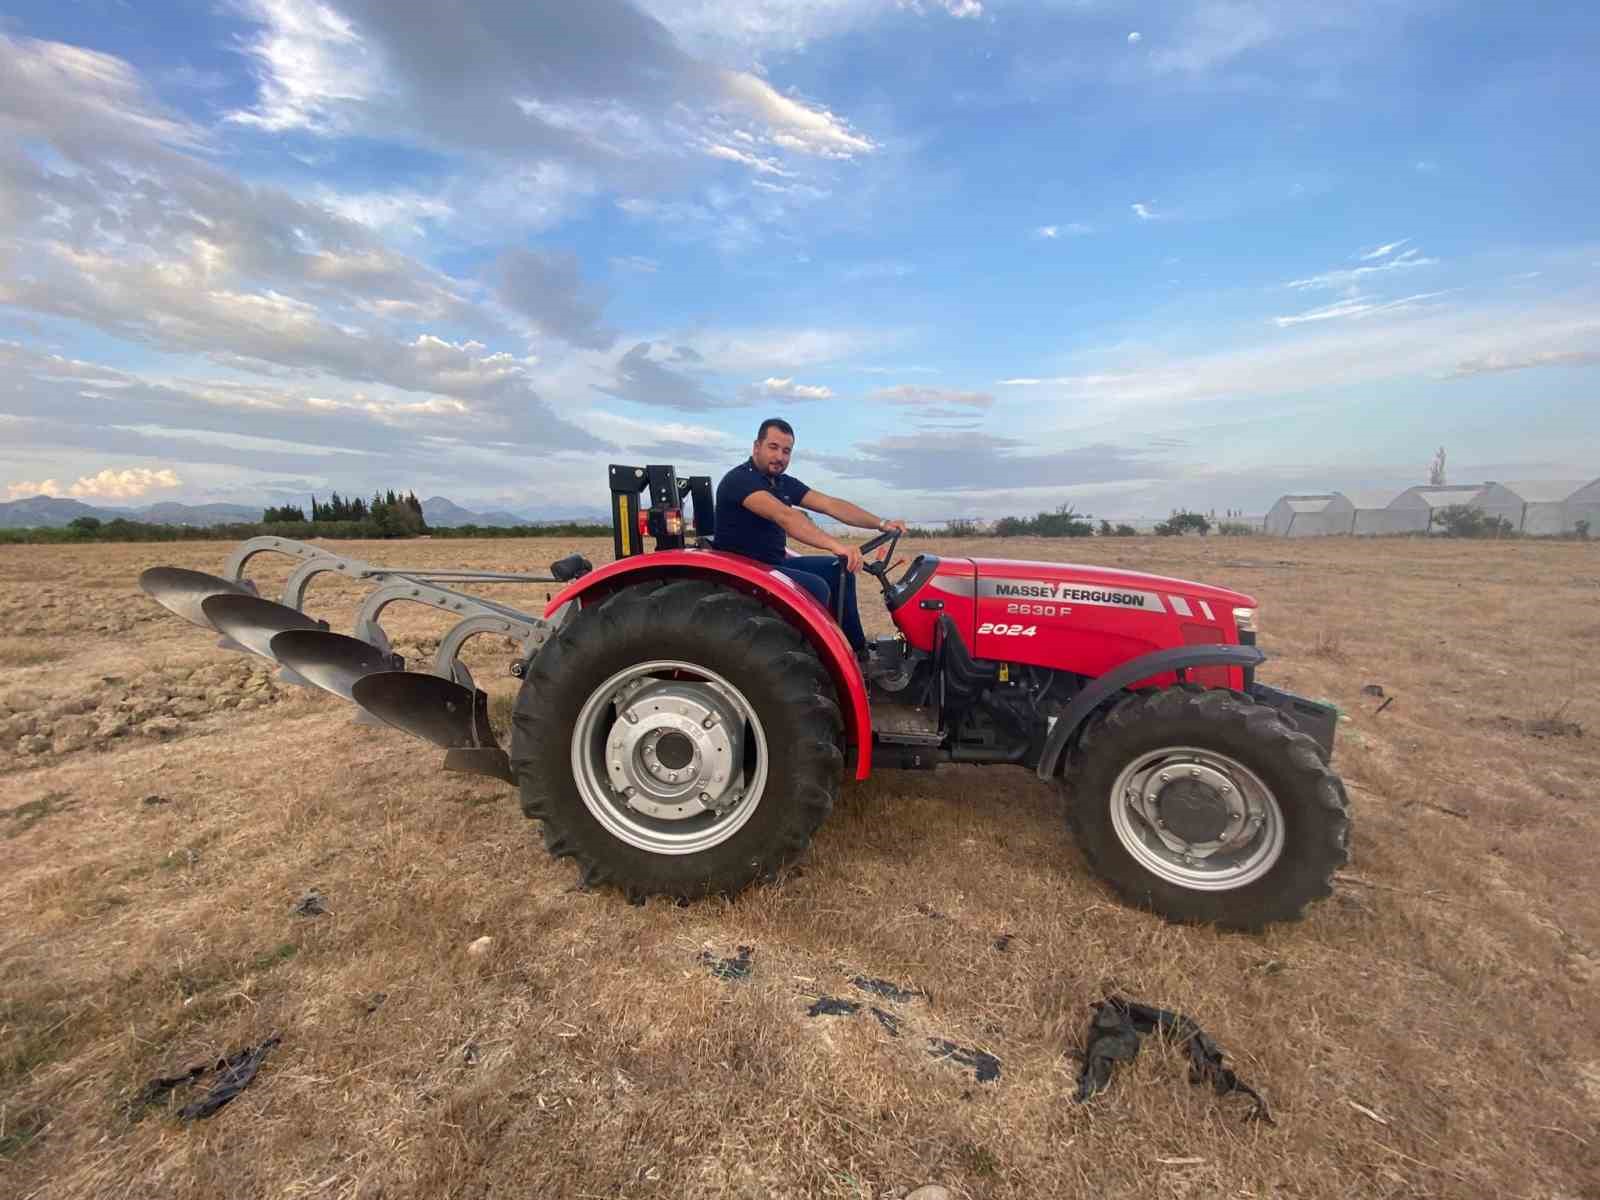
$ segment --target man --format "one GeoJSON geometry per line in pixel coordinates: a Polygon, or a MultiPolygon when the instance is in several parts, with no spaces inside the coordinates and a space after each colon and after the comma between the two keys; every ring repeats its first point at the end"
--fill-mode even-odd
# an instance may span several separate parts
{"type": "Polygon", "coordinates": [[[905,533],[905,521],[881,519],[859,506],[812,489],[787,472],[795,440],[793,428],[784,420],[770,417],[761,423],[750,458],[724,475],[716,492],[714,548],[749,557],[776,567],[832,610],[833,588],[844,587],[843,631],[859,656],[866,654],[866,641],[857,606],[855,581],[863,559],[857,546],[829,536],[798,508],[823,513],[848,526],[905,533]],[[830,552],[826,555],[785,557],[786,535],[806,545],[830,552]],[[840,558],[844,559],[845,573],[840,574],[840,558]]]}

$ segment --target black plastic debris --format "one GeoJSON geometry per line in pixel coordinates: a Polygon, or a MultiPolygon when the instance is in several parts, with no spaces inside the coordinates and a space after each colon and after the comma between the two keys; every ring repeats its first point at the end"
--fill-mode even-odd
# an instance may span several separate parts
{"type": "Polygon", "coordinates": [[[857,1012],[861,1006],[857,1003],[846,999],[822,995],[807,1009],[807,1016],[816,1017],[822,1015],[851,1015],[857,1012]]]}
{"type": "Polygon", "coordinates": [[[1379,684],[1366,684],[1361,689],[1361,694],[1377,698],[1383,698],[1385,695],[1385,689],[1379,684]]]}
{"type": "Polygon", "coordinates": [[[708,951],[701,951],[697,960],[707,966],[713,976],[730,981],[740,980],[748,977],[751,970],[750,956],[753,952],[753,947],[740,945],[737,949],[737,957],[718,959],[708,951]]]}
{"type": "Polygon", "coordinates": [[[939,1059],[948,1059],[973,1068],[977,1082],[989,1082],[999,1078],[1001,1071],[1001,1062],[992,1055],[973,1049],[965,1048],[943,1039],[930,1038],[930,1055],[939,1059]]]}
{"type": "Polygon", "coordinates": [[[155,806],[164,805],[170,803],[170,798],[159,794],[151,794],[144,796],[141,803],[145,806],[155,806]]]}
{"type": "Polygon", "coordinates": [[[900,1029],[900,1019],[888,1012],[876,1006],[870,1006],[870,1012],[891,1036],[898,1037],[900,1029]]]}
{"type": "Polygon", "coordinates": [[[1108,1087],[1116,1062],[1133,1060],[1139,1052],[1142,1035],[1158,1032],[1170,1044],[1180,1044],[1189,1057],[1191,1086],[1207,1081],[1218,1095],[1241,1091],[1255,1102],[1246,1120],[1259,1119],[1275,1125],[1265,1099],[1222,1064],[1223,1054],[1219,1046],[1188,1016],[1115,996],[1095,1004],[1075,1101],[1081,1103],[1108,1087]]]}
{"type": "Polygon", "coordinates": [[[317,890],[309,890],[301,896],[292,907],[291,911],[299,915],[312,917],[327,914],[330,910],[326,907],[325,898],[317,890]]]}
{"type": "Polygon", "coordinates": [[[176,1088],[197,1082],[210,1071],[221,1072],[206,1095],[179,1110],[176,1116],[185,1121],[202,1120],[211,1117],[238,1096],[253,1080],[270,1050],[280,1044],[281,1038],[275,1034],[258,1046],[244,1049],[213,1063],[196,1065],[180,1075],[158,1078],[147,1083],[134,1102],[136,1109],[162,1102],[176,1088]]]}
{"type": "Polygon", "coordinates": [[[948,914],[937,910],[925,903],[919,903],[917,906],[917,911],[932,920],[949,920],[948,914]]]}
{"type": "Polygon", "coordinates": [[[1014,938],[1013,934],[1007,932],[1003,932],[993,941],[993,948],[998,951],[1003,952],[1007,951],[1014,938]]]}
{"type": "Polygon", "coordinates": [[[903,989],[885,980],[856,976],[851,979],[851,984],[861,990],[866,991],[895,1002],[906,1002],[922,997],[928,997],[928,993],[920,989],[903,989]]]}

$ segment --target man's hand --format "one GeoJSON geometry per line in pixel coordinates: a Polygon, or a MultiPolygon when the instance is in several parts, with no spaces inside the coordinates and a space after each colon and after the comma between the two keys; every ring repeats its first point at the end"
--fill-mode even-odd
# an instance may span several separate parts
{"type": "Polygon", "coordinates": [[[905,521],[897,519],[888,519],[879,523],[879,528],[881,532],[895,531],[903,535],[907,533],[908,527],[905,521]]]}
{"type": "Polygon", "coordinates": [[[848,572],[853,574],[859,571],[863,562],[862,554],[858,546],[850,543],[838,542],[835,553],[845,560],[845,568],[848,572]]]}

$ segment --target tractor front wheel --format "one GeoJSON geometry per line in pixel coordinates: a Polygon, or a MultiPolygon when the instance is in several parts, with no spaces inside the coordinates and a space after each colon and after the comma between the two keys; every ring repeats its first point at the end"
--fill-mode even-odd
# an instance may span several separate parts
{"type": "Polygon", "coordinates": [[[842,722],[831,681],[809,642],[751,597],[705,581],[681,580],[633,585],[585,608],[533,658],[514,708],[511,755],[526,815],[541,822],[548,851],[577,860],[584,885],[612,883],[634,898],[657,894],[683,898],[736,893],[798,857],[832,807],[842,777],[842,722]]]}
{"type": "Polygon", "coordinates": [[[1343,784],[1321,759],[1316,741],[1285,724],[1277,712],[1233,691],[1185,686],[1128,696],[1087,726],[1074,751],[1063,786],[1068,792],[1068,820],[1089,862],[1126,901],[1174,921],[1253,931],[1273,922],[1299,920],[1307,903],[1331,894],[1332,874],[1347,861],[1349,824],[1343,784]]]}

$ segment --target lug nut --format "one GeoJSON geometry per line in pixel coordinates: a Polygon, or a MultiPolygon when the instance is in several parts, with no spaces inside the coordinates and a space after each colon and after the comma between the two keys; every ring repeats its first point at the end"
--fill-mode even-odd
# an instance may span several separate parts
{"type": "Polygon", "coordinates": [[[716,717],[714,716],[708,716],[701,722],[702,728],[709,729],[713,727],[716,723],[716,717]]]}
{"type": "Polygon", "coordinates": [[[1190,773],[1192,778],[1199,778],[1202,772],[1197,768],[1193,768],[1190,773]]]}

